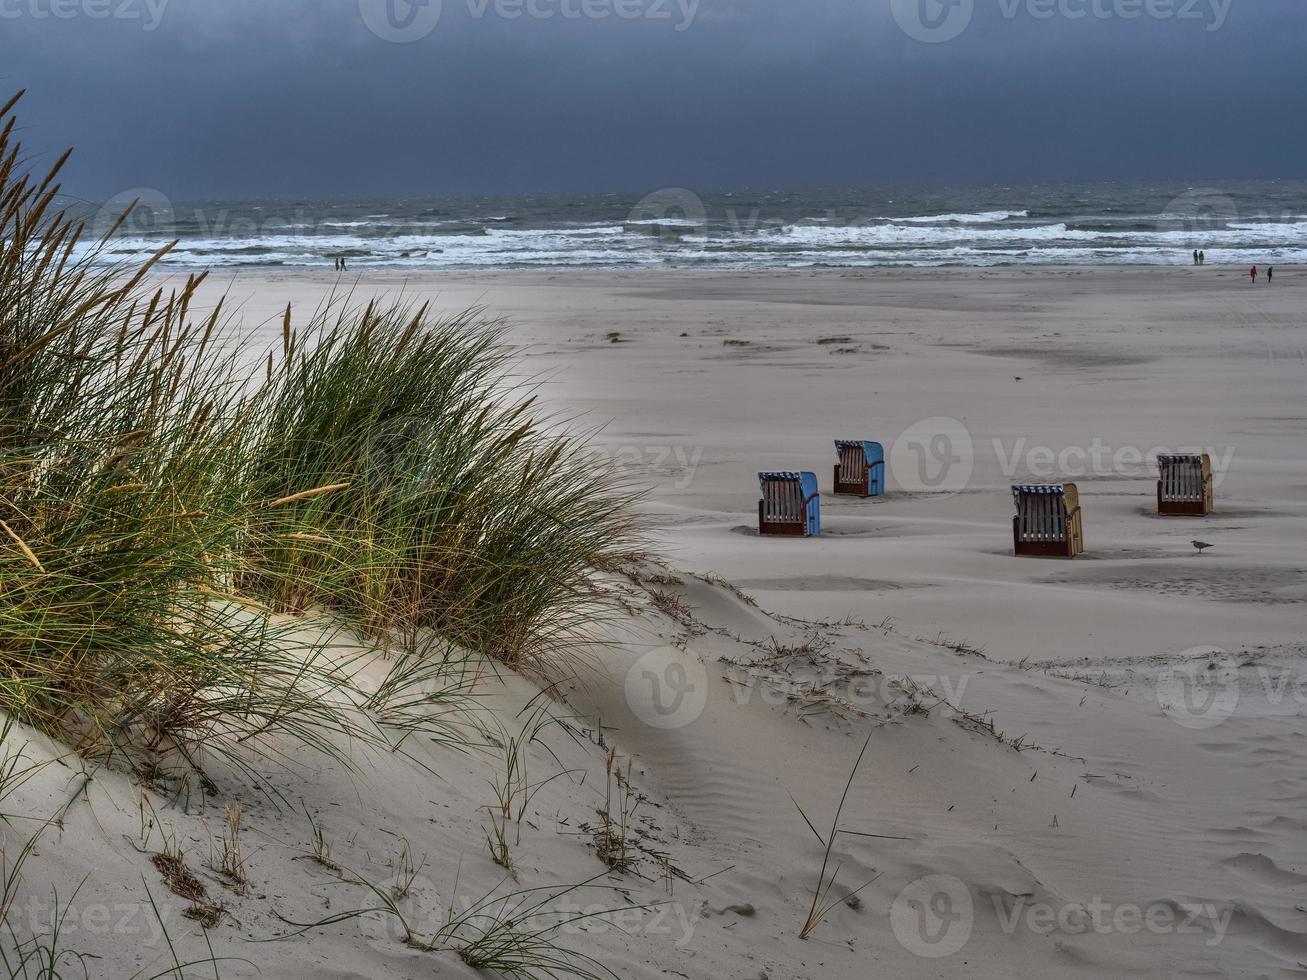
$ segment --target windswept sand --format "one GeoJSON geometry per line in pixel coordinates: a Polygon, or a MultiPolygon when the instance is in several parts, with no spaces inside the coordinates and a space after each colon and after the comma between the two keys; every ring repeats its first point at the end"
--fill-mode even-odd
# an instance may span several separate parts
{"type": "MultiPolygon", "coordinates": [[[[660,543],[675,565],[719,573],[790,613],[880,621],[887,615],[913,635],[948,634],[1007,660],[1067,661],[1174,653],[1199,643],[1240,649],[1307,639],[1307,273],[1283,268],[1272,286],[1249,287],[1246,271],[1214,268],[837,271],[737,275],[525,273],[427,277],[367,276],[349,282],[359,296],[398,291],[454,310],[475,303],[512,320],[514,339],[530,347],[529,368],[549,382],[545,397],[600,430],[597,440],[621,471],[651,482],[660,543]],[[877,439],[890,448],[904,432],[929,438],[938,417],[960,421],[974,445],[974,472],[957,493],[925,492],[912,467],[896,466],[888,498],[872,502],[824,499],[825,539],[800,545],[755,540],[758,469],[812,469],[829,491],[836,437],[877,439]],[[1011,482],[1077,480],[1084,505],[1088,554],[1076,563],[1016,561],[1011,556],[1011,482]],[[1155,518],[1156,468],[1136,462],[1140,453],[1209,446],[1220,468],[1216,514],[1205,522],[1155,518]],[[1217,546],[1199,559],[1189,542],[1197,536],[1217,546]],[[1085,473],[1095,446],[1107,465],[1085,473]],[[1056,456],[1068,449],[1071,470],[1057,471],[1056,456]]],[[[280,310],[292,300],[306,313],[336,282],[324,273],[313,278],[241,275],[231,288],[250,325],[272,318],[267,338],[280,336],[280,310]]],[[[964,464],[948,475],[947,489],[966,474],[964,464]]]]}
{"type": "MultiPolygon", "coordinates": [[[[1307,354],[1307,273],[1282,268],[1272,287],[1249,287],[1238,269],[598,274],[366,275],[350,283],[358,297],[401,290],[450,310],[477,303],[509,319],[551,406],[599,429],[595,441],[626,474],[653,486],[647,509],[666,568],[644,567],[624,581],[631,613],[595,652],[596,674],[568,692],[574,738],[557,726],[531,753],[533,781],[564,771],[533,798],[515,853],[522,887],[576,884],[604,870],[585,843],[604,795],[604,749],[632,762],[642,860],[637,875],[606,877],[571,898],[581,906],[666,905],[559,937],[627,978],[1106,977],[1293,977],[1307,974],[1307,354]],[[755,536],[758,469],[813,469],[829,490],[835,436],[897,441],[953,431],[957,468],[932,490],[901,443],[884,500],[823,499],[824,537],[766,541],[755,536]],[[1089,553],[1072,563],[1011,557],[1011,481],[1077,479],[1089,553]],[[1196,521],[1152,517],[1155,472],[1135,455],[1194,446],[1209,449],[1222,467],[1214,516],[1196,521]],[[840,822],[836,905],[806,942],[797,938],[823,858],[793,799],[823,836],[866,736],[871,742],[840,822]],[[1078,448],[1106,460],[1087,474],[1078,448]],[[1198,557],[1191,538],[1215,545],[1198,557]]],[[[277,943],[249,943],[376,900],[351,874],[386,884],[402,846],[426,861],[402,908],[415,923],[438,925],[447,904],[481,896],[504,877],[487,856],[484,835],[492,763],[418,742],[408,756],[359,754],[352,776],[311,759],[275,780],[290,806],[263,798],[234,773],[215,773],[216,797],[150,801],[230,915],[209,934],[216,953],[258,962],[265,977],[475,977],[451,954],[409,950],[378,919],[346,922],[277,943]],[[245,802],[251,895],[232,895],[206,869],[227,799],[245,802]],[[345,876],[303,858],[313,838],[304,809],[321,823],[345,876]]],[[[66,896],[92,868],[77,903],[139,903],[143,876],[165,907],[181,906],[165,893],[140,843],[139,790],[105,772],[41,843],[35,879],[66,896]]],[[[230,287],[250,329],[280,330],[272,315],[293,299],[302,317],[334,287],[330,275],[239,275],[230,287]]],[[[162,954],[143,923],[128,935],[96,936],[91,976],[122,977],[162,954]]],[[[23,791],[33,813],[58,809],[73,789],[68,771],[47,770],[23,791]]],[[[537,688],[511,676],[485,708],[509,722],[537,688]]],[[[174,910],[169,929],[189,953],[202,948],[174,910]]],[[[222,975],[256,975],[236,961],[222,975]]]]}

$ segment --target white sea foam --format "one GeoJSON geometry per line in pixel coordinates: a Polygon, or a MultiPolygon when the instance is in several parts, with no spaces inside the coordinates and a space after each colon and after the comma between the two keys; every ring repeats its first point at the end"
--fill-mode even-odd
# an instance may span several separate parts
{"type": "MultiPolygon", "coordinates": [[[[1027,210],[995,210],[859,220],[829,216],[783,223],[766,215],[755,221],[716,218],[705,233],[703,224],[673,218],[620,224],[598,220],[558,220],[548,227],[523,227],[512,212],[488,217],[433,217],[376,215],[355,221],[349,213],[315,222],[251,221],[222,210],[211,222],[197,221],[166,261],[170,265],[193,268],[271,265],[327,269],[335,256],[348,255],[351,267],[433,267],[442,268],[557,267],[639,268],[683,265],[744,269],[821,266],[1059,264],[1173,264],[1185,261],[1193,248],[1205,248],[1210,262],[1294,263],[1307,261],[1307,218],[1291,214],[1261,223],[1247,218],[1206,229],[1123,212],[1099,217],[1083,215],[1037,223],[1027,210]],[[631,232],[633,225],[675,227],[673,238],[631,232]]],[[[153,254],[168,230],[147,236],[116,238],[105,259],[119,261],[153,254]]]]}
{"type": "Polygon", "coordinates": [[[969,213],[951,213],[927,216],[888,218],[880,219],[886,221],[912,223],[943,223],[972,224],[995,223],[1014,218],[1028,218],[1029,210],[1013,211],[998,210],[992,211],[969,213]]]}

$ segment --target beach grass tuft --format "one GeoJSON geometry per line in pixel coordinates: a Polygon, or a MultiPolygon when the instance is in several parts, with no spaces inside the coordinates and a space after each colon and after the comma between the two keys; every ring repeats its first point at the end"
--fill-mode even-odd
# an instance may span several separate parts
{"type": "MultiPolygon", "coordinates": [[[[0,801],[33,772],[7,744],[19,724],[44,732],[86,759],[123,766],[149,786],[170,780],[218,791],[206,771],[214,757],[273,791],[264,762],[290,763],[306,747],[349,767],[356,743],[398,752],[412,734],[458,749],[482,749],[496,737],[477,716],[478,684],[502,663],[543,676],[571,677],[597,620],[618,607],[606,572],[642,546],[631,493],[598,467],[577,429],[537,408],[538,384],[519,377],[501,325],[476,309],[446,317],[403,301],[331,302],[298,330],[288,307],[274,349],[261,352],[238,340],[221,302],[199,313],[203,275],[168,281],[159,268],[169,243],[134,267],[115,262],[108,244],[131,210],[96,240],[81,217],[60,208],[58,178],[68,153],[43,175],[23,173],[13,99],[0,110],[0,744],[0,801]]],[[[543,907],[519,894],[517,904],[486,903],[448,924],[437,944],[475,967],[521,977],[609,975],[596,962],[553,943],[566,916],[527,931],[516,920],[543,907]]],[[[528,781],[524,752],[555,718],[547,691],[502,743],[507,759],[491,847],[511,871],[507,831],[547,779],[528,781]]],[[[185,914],[209,930],[224,915],[173,843],[150,859],[167,887],[190,904],[185,914]]],[[[57,927],[50,936],[11,939],[20,959],[3,958],[10,976],[53,976],[82,966],[82,954],[66,950],[57,927]]],[[[240,804],[228,805],[218,874],[237,894],[248,890],[240,804]]],[[[8,911],[39,833],[5,868],[0,912],[8,911]]],[[[341,874],[321,825],[311,818],[316,862],[341,874]]],[[[168,940],[176,977],[187,971],[168,940]]]]}
{"type": "Polygon", "coordinates": [[[67,154],[45,175],[22,174],[11,103],[0,117],[0,645],[0,708],[92,755],[122,758],[141,770],[201,766],[205,755],[282,757],[296,744],[339,755],[340,736],[397,744],[382,729],[418,730],[432,714],[445,742],[456,741],[459,709],[471,696],[467,657],[484,655],[534,672],[571,671],[577,645],[606,604],[600,569],[639,545],[631,494],[612,483],[570,428],[535,408],[536,386],[517,379],[500,324],[473,310],[443,318],[401,301],[329,304],[298,330],[287,308],[275,349],[265,354],[231,342],[220,304],[195,314],[202,275],[164,286],[151,285],[167,244],[135,268],[115,264],[107,250],[110,235],[89,242],[84,222],[57,207],[58,176],[67,154]],[[357,687],[358,649],[388,651],[398,640],[407,650],[379,692],[357,687]]]}

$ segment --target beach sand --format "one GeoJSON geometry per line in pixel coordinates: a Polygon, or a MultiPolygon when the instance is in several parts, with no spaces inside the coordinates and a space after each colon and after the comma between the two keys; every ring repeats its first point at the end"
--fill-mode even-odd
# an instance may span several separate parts
{"type": "MultiPolygon", "coordinates": [[[[626,978],[1105,977],[1292,977],[1307,973],[1307,733],[1307,453],[1307,272],[1283,268],[1272,286],[1248,287],[1246,271],[1208,268],[805,271],[759,274],[547,272],[428,274],[241,273],[226,283],[248,329],[279,338],[281,309],[294,301],[298,323],[330,292],[403,294],[451,311],[477,304],[507,319],[546,404],[584,429],[622,475],[651,488],[644,506],[661,563],[628,570],[629,617],[607,626],[590,675],[568,686],[571,738],[558,726],[531,751],[532,780],[542,783],[514,846],[520,888],[576,884],[605,870],[586,845],[605,797],[605,750],[632,764],[639,874],[604,877],[566,899],[582,907],[655,906],[622,921],[572,924],[558,937],[626,978]],[[823,536],[799,541],[756,536],[759,469],[813,469],[829,492],[836,437],[882,440],[891,456],[889,494],[876,500],[823,497],[823,536]],[[1088,550],[1073,562],[1012,557],[1012,482],[1077,482],[1088,550]],[[1156,450],[1208,450],[1218,467],[1215,514],[1197,521],[1155,517],[1156,450]],[[800,940],[842,790],[869,734],[825,874],[840,866],[831,908],[807,940],[800,940]]],[[[451,954],[412,950],[380,917],[343,922],[271,944],[248,943],[377,900],[354,876],[387,882],[403,847],[426,860],[402,905],[416,923],[439,922],[446,905],[484,894],[505,878],[484,845],[490,771],[484,760],[415,742],[409,755],[360,755],[353,775],[314,758],[275,778],[285,800],[263,798],[237,773],[217,774],[218,796],[154,804],[200,870],[217,837],[224,799],[245,803],[251,894],[222,893],[231,914],[209,934],[217,955],[247,958],[275,978],[477,976],[451,954]],[[348,874],[312,862],[312,812],[348,874]]],[[[46,880],[65,894],[94,866],[80,901],[138,900],[143,872],[161,903],[173,902],[141,857],[137,791],[106,773],[41,847],[46,880]]],[[[101,976],[125,976],[162,955],[146,934],[99,945],[101,976]]],[[[485,707],[509,722],[539,687],[510,674],[485,707]]],[[[23,791],[59,803],[62,784],[48,772],[23,791]]],[[[195,925],[173,916],[169,932],[193,954],[195,925]]],[[[256,975],[236,961],[222,975],[256,975]]]]}
{"type": "MultiPolygon", "coordinates": [[[[527,366],[548,383],[542,397],[590,427],[618,470],[651,485],[660,548],[677,566],[716,572],[790,613],[894,620],[915,634],[948,634],[1008,660],[1066,661],[1173,653],[1202,642],[1239,649],[1306,639],[1307,562],[1302,552],[1307,480],[1303,438],[1307,414],[1307,278],[1285,268],[1273,286],[1248,287],[1246,271],[1211,267],[1162,269],[877,270],[747,274],[545,272],[430,276],[365,275],[348,283],[361,296],[399,292],[453,311],[475,303],[511,320],[513,339],[528,348],[527,366]],[[889,452],[906,433],[884,500],[824,499],[825,538],[802,545],[754,540],[759,469],[813,469],[829,492],[836,437],[880,440],[889,452]],[[1077,481],[1083,500],[1088,553],[1075,563],[1016,561],[1011,557],[1011,483],[1077,481]],[[1156,518],[1156,470],[1144,454],[1201,447],[1211,451],[1218,472],[1216,513],[1204,522],[1156,518]],[[973,447],[951,471],[920,474],[911,442],[928,442],[935,431],[957,432],[957,422],[973,447]],[[1217,546],[1199,559],[1189,542],[1197,536],[1217,546]]],[[[280,334],[280,311],[292,300],[303,313],[333,288],[335,278],[241,274],[231,289],[251,325],[266,320],[270,344],[280,334]]]]}

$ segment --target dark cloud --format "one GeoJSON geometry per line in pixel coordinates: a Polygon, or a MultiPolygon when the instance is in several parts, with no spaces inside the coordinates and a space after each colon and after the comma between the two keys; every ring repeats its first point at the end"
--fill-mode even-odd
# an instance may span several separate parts
{"type": "MultiPolygon", "coordinates": [[[[390,0],[0,0],[0,73],[9,87],[31,89],[24,116],[28,145],[51,154],[71,142],[79,147],[66,184],[84,197],[103,198],[129,187],[156,187],[173,198],[411,195],[520,191],[864,185],[904,183],[1307,175],[1303,0],[975,0],[967,28],[941,44],[909,37],[917,8],[926,32],[954,11],[939,0],[644,0],[444,0],[435,29],[413,43],[389,43],[368,28],[390,0]]],[[[431,13],[396,0],[398,20],[380,21],[383,34],[431,13]]]]}

